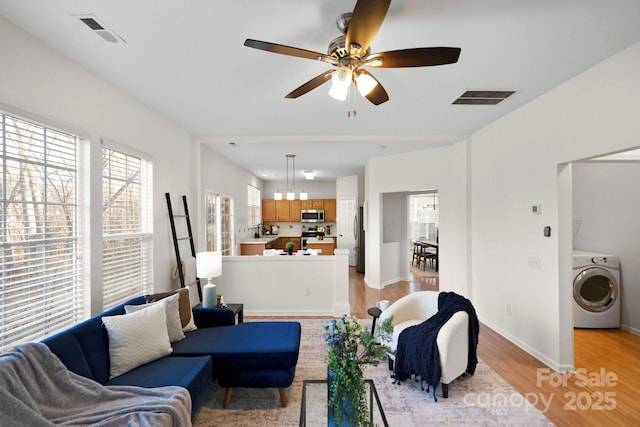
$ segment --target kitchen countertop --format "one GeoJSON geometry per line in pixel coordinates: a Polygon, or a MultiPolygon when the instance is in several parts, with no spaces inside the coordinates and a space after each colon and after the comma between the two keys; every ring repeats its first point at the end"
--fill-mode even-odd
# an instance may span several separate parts
{"type": "Polygon", "coordinates": [[[290,232],[282,231],[277,235],[275,235],[275,237],[294,238],[300,238],[301,236],[301,232],[290,232]]]}
{"type": "Polygon", "coordinates": [[[272,242],[276,240],[278,237],[277,235],[273,236],[266,236],[258,238],[253,238],[245,239],[240,242],[240,244],[267,244],[272,242]]]}
{"type": "MultiPolygon", "coordinates": [[[[287,234],[281,233],[277,235],[271,235],[263,236],[259,238],[247,238],[240,241],[240,244],[267,244],[274,241],[280,237],[285,238],[299,238],[301,237],[300,233],[296,234],[287,234]]],[[[323,240],[319,240],[315,238],[308,238],[307,241],[309,243],[333,243],[334,241],[332,237],[325,236],[323,240]]]]}
{"type": "Polygon", "coordinates": [[[325,238],[321,240],[314,238],[308,238],[307,240],[307,244],[333,244],[334,242],[333,238],[325,237],[325,238]]]}

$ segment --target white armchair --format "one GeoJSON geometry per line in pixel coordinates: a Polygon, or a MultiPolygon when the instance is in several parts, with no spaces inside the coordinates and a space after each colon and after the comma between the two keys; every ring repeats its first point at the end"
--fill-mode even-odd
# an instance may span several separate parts
{"type": "MultiPolygon", "coordinates": [[[[444,324],[438,333],[436,341],[438,346],[441,371],[441,380],[444,398],[448,398],[448,385],[466,371],[468,362],[469,342],[469,315],[463,311],[458,311],[444,324]]],[[[392,343],[387,343],[392,350],[396,350],[399,335],[405,328],[422,323],[438,311],[438,298],[439,292],[433,291],[422,291],[409,294],[399,299],[380,314],[380,322],[393,316],[393,328],[392,343]]],[[[393,369],[394,356],[389,354],[389,368],[393,369]]]]}

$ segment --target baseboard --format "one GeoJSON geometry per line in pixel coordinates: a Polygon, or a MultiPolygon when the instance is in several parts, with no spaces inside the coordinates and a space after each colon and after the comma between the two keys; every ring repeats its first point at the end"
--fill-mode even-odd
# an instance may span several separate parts
{"type": "Polygon", "coordinates": [[[640,328],[636,328],[631,326],[622,324],[620,327],[620,329],[634,334],[635,335],[640,335],[640,328]]]}
{"type": "Polygon", "coordinates": [[[405,277],[398,277],[391,279],[387,280],[382,283],[382,287],[387,287],[385,286],[390,285],[396,283],[400,281],[408,281],[409,279],[405,277]]]}
{"type": "Polygon", "coordinates": [[[489,322],[482,320],[482,323],[515,345],[541,362],[557,372],[571,372],[575,371],[575,365],[563,365],[541,353],[515,337],[506,331],[489,322]]]}
{"type": "Polygon", "coordinates": [[[314,317],[335,317],[333,310],[250,310],[244,309],[243,313],[245,317],[246,316],[263,316],[267,317],[272,316],[303,317],[307,316],[314,317]]]}

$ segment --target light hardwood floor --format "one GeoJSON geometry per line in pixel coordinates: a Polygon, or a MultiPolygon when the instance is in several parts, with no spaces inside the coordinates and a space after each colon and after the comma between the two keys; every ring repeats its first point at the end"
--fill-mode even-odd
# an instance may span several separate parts
{"type": "MultiPolygon", "coordinates": [[[[520,393],[525,396],[554,423],[559,426],[640,426],[640,390],[640,337],[620,330],[575,330],[575,365],[578,373],[561,375],[550,370],[542,363],[486,326],[481,324],[478,351],[478,356],[490,366],[520,393]],[[614,385],[613,376],[617,378],[614,385]]],[[[409,281],[392,284],[381,290],[368,288],[364,282],[364,276],[350,267],[350,292],[351,314],[359,318],[368,318],[367,309],[374,306],[377,300],[386,299],[392,302],[409,293],[424,290],[438,290],[438,278],[415,277],[409,281]]]]}

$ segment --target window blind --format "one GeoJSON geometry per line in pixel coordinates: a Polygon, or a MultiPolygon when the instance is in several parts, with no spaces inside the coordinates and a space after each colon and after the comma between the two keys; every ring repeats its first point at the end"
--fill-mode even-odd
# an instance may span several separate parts
{"type": "Polygon", "coordinates": [[[81,280],[82,274],[81,254],[78,218],[78,173],[77,168],[78,138],[71,134],[52,129],[30,121],[0,112],[1,149],[0,176],[1,267],[0,280],[0,352],[6,352],[19,343],[41,339],[64,329],[80,321],[84,314],[84,285],[81,280]]]}
{"type": "Polygon", "coordinates": [[[152,292],[153,274],[152,246],[153,242],[152,223],[152,166],[151,161],[104,146],[103,153],[103,298],[103,309],[110,308],[135,296],[152,292]]]}

